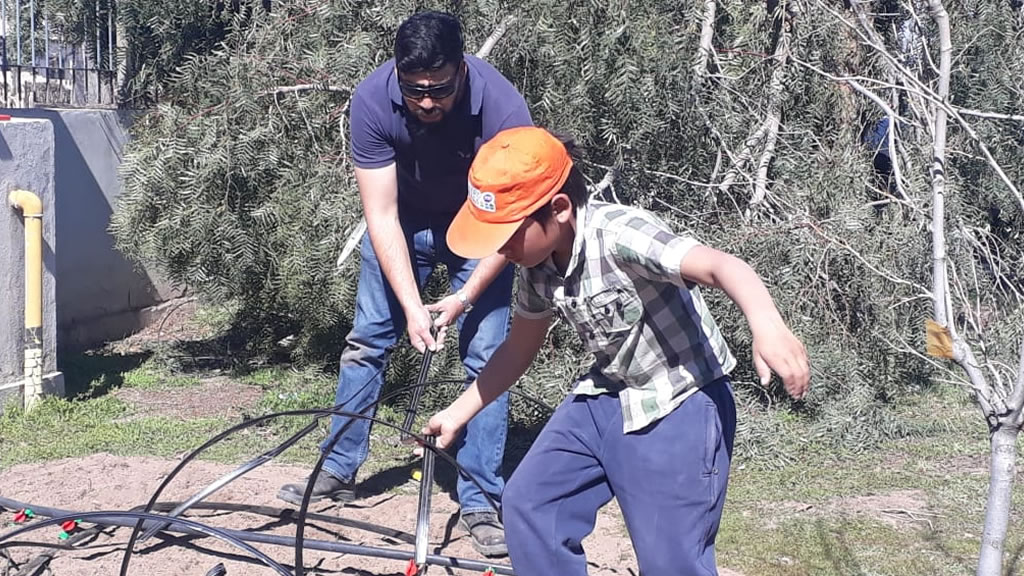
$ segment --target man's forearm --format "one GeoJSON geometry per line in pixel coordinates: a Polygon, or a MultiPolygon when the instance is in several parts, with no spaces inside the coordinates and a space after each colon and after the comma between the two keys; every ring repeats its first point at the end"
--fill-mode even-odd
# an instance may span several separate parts
{"type": "Polygon", "coordinates": [[[368,217],[367,222],[370,239],[382,271],[384,275],[403,308],[408,309],[422,304],[419,292],[412,272],[411,259],[405,239],[405,235],[397,218],[385,217],[372,220],[368,217]]]}

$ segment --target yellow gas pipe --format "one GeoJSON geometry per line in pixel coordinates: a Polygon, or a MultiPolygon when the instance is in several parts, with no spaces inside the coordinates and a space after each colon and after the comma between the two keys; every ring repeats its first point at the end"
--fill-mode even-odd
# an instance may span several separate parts
{"type": "Polygon", "coordinates": [[[25,375],[24,390],[24,405],[26,410],[30,409],[41,396],[43,385],[43,345],[42,322],[42,227],[43,205],[39,197],[31,192],[23,190],[15,190],[9,193],[9,202],[13,207],[21,210],[24,218],[25,236],[25,322],[24,345],[25,352],[24,371],[25,375]]]}

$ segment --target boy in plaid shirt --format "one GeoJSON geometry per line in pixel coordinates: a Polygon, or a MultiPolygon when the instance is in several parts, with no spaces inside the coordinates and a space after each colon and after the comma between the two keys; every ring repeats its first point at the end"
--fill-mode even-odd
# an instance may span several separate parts
{"type": "Polygon", "coordinates": [[[588,573],[581,541],[592,531],[598,509],[615,496],[622,511],[644,576],[716,575],[714,545],[726,493],[736,416],[729,376],[736,363],[702,298],[698,284],[720,288],[742,309],[752,330],[754,363],[763,385],[777,372],[791,397],[803,398],[809,385],[807,350],[786,326],[758,275],[741,260],[677,235],[651,213],[625,206],[588,201],[586,185],[564,145],[544,129],[525,127],[505,130],[481,147],[469,171],[469,197],[447,232],[449,249],[465,258],[482,258],[497,252],[520,266],[519,296],[510,333],[471,386],[454,403],[431,418],[423,433],[437,436],[438,447],[450,446],[465,423],[522,377],[541,347],[554,311],[575,326],[595,361],[549,421],[509,481],[503,497],[503,515],[510,558],[518,576],[574,576],[588,573]]]}

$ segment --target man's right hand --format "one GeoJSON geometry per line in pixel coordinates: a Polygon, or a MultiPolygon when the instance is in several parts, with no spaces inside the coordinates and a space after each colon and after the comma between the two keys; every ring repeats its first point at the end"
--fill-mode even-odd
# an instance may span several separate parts
{"type": "Polygon", "coordinates": [[[434,321],[429,311],[420,303],[415,307],[405,310],[407,329],[411,344],[422,354],[428,349],[434,352],[442,348],[447,327],[443,326],[438,329],[436,341],[432,332],[434,321]]]}

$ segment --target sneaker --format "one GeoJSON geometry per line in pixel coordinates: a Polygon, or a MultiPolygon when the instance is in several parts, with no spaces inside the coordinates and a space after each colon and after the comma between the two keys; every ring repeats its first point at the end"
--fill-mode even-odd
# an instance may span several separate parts
{"type": "MultiPolygon", "coordinates": [[[[356,497],[353,483],[345,483],[322,470],[316,478],[310,500],[311,503],[317,502],[328,499],[338,502],[346,503],[354,501],[356,497]]],[[[306,489],[306,483],[287,484],[282,486],[277,494],[278,498],[292,504],[300,506],[306,489]]],[[[308,476],[305,481],[308,482],[308,476]]]]}
{"type": "Polygon", "coordinates": [[[508,555],[503,526],[496,513],[492,512],[475,512],[461,515],[460,526],[469,533],[473,547],[479,553],[488,558],[503,557],[508,555]]]}

